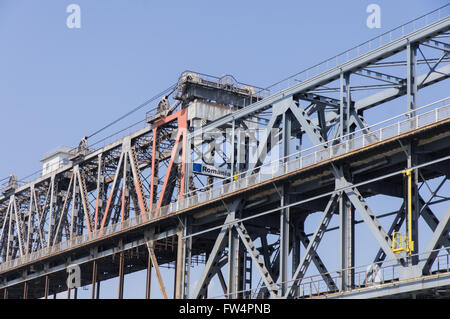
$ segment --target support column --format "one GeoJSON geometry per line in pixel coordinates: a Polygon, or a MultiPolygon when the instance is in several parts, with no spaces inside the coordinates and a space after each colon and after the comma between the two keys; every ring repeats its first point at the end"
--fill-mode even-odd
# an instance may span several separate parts
{"type": "Polygon", "coordinates": [[[341,255],[340,268],[342,269],[341,282],[341,290],[344,291],[350,289],[354,286],[354,268],[355,264],[354,251],[354,215],[355,210],[345,193],[343,193],[339,200],[340,231],[340,249],[341,255]]]}
{"type": "Polygon", "coordinates": [[[231,152],[230,157],[231,155],[230,164],[230,169],[232,176],[234,176],[235,168],[235,131],[236,121],[234,118],[232,121],[231,135],[230,138],[230,146],[231,144],[230,150],[231,152]]]}
{"type": "MultiPolygon", "coordinates": [[[[190,298],[190,274],[191,270],[192,250],[192,237],[190,237],[185,239],[184,248],[185,246],[185,251],[184,255],[185,261],[185,265],[183,269],[184,270],[183,279],[183,294],[184,294],[183,298],[190,298]]],[[[185,219],[185,226],[184,233],[185,237],[191,234],[192,233],[191,224],[191,219],[187,217],[185,219]]]]}
{"type": "Polygon", "coordinates": [[[175,299],[180,299],[184,298],[183,293],[183,277],[185,262],[185,257],[184,255],[185,253],[183,237],[183,230],[181,230],[177,232],[177,258],[176,265],[175,288],[175,299]]]}
{"type": "Polygon", "coordinates": [[[242,166],[245,161],[245,146],[242,144],[245,140],[245,136],[243,130],[242,130],[239,125],[239,129],[235,132],[236,138],[235,136],[236,142],[236,159],[234,160],[235,164],[235,171],[238,176],[242,168],[242,166]]]}
{"type": "Polygon", "coordinates": [[[349,128],[350,122],[349,120],[351,103],[350,88],[350,74],[341,72],[340,77],[340,120],[339,124],[340,132],[339,132],[341,137],[349,133],[349,128]]]}
{"type": "Polygon", "coordinates": [[[119,280],[118,295],[118,299],[123,299],[123,295],[124,279],[124,251],[122,251],[120,252],[119,263],[119,280]]]}
{"type": "MultiPolygon", "coordinates": [[[[412,119],[416,114],[415,110],[417,107],[417,83],[416,79],[417,59],[417,45],[415,44],[408,43],[406,48],[407,58],[407,111],[413,111],[408,115],[412,119]]],[[[413,170],[411,191],[412,201],[412,217],[410,222],[407,218],[407,224],[412,227],[408,231],[408,225],[407,228],[407,232],[411,230],[412,240],[414,244],[414,248],[411,252],[412,255],[417,254],[419,245],[418,238],[418,221],[420,209],[419,210],[418,181],[418,169],[413,170]]],[[[416,158],[413,154],[414,149],[414,145],[410,143],[407,151],[408,155],[407,164],[407,168],[409,169],[416,164],[416,158]]],[[[410,259],[410,265],[416,265],[418,262],[418,256],[412,256],[410,259]]],[[[411,122],[411,129],[415,128],[415,122],[411,122]]],[[[408,216],[408,207],[405,210],[408,216]]],[[[408,192],[406,191],[406,197],[408,192]]]]}
{"type": "Polygon", "coordinates": [[[295,273],[295,271],[300,263],[300,259],[301,237],[298,235],[302,232],[304,232],[304,221],[299,221],[297,220],[293,222],[292,235],[292,277],[295,273]]]}
{"type": "Polygon", "coordinates": [[[28,283],[26,280],[24,283],[24,286],[23,299],[28,299],[28,283]]]}
{"type": "MultiPolygon", "coordinates": [[[[418,248],[419,246],[419,239],[418,222],[420,214],[419,190],[418,187],[419,177],[419,173],[418,169],[414,169],[411,173],[412,173],[411,184],[412,208],[411,221],[408,220],[408,205],[405,205],[406,209],[405,210],[407,218],[407,222],[406,225],[411,225],[411,238],[414,244],[414,248],[411,252],[411,265],[417,265],[419,261],[419,256],[417,255],[419,252],[418,248]]],[[[409,143],[407,152],[408,154],[407,164],[407,168],[409,169],[417,164],[417,157],[414,153],[414,143],[409,143]]],[[[407,177],[405,175],[404,179],[407,181],[407,177]]],[[[406,189],[406,199],[408,194],[406,189]]]]}
{"type": "MultiPolygon", "coordinates": [[[[411,111],[416,109],[417,105],[417,83],[416,79],[417,59],[417,45],[415,44],[408,43],[406,53],[407,51],[407,111],[411,111]]],[[[410,117],[415,116],[415,112],[411,112],[410,117]]]]}
{"type": "Polygon", "coordinates": [[[147,266],[146,285],[146,299],[150,299],[151,295],[151,280],[152,266],[152,262],[151,257],[149,252],[148,257],[147,266]]]}
{"type": "MultiPolygon", "coordinates": [[[[338,207],[339,205],[340,227],[340,267],[342,271],[341,278],[341,290],[344,291],[350,289],[354,286],[354,269],[353,269],[355,260],[354,255],[354,213],[355,211],[349,199],[344,192],[339,198],[338,207]]],[[[341,72],[340,79],[340,138],[350,133],[353,129],[350,125],[351,103],[350,78],[350,73],[345,73],[341,72]]],[[[339,188],[346,185],[344,184],[346,171],[345,167],[340,166],[336,182],[336,187],[339,188]]]]}
{"type": "Polygon", "coordinates": [[[55,218],[53,215],[53,208],[56,202],[56,198],[55,181],[55,174],[52,174],[49,188],[51,193],[50,194],[50,199],[49,218],[48,216],[49,223],[48,232],[47,243],[47,247],[51,246],[52,240],[52,231],[55,225],[55,218]]]}
{"type": "Polygon", "coordinates": [[[95,260],[93,261],[92,274],[92,290],[91,299],[95,299],[95,286],[97,279],[97,261],[95,260]]]}
{"type": "Polygon", "coordinates": [[[240,258],[240,246],[239,237],[235,230],[234,232],[232,227],[228,231],[228,237],[229,241],[228,246],[228,282],[227,289],[228,287],[227,296],[228,299],[237,299],[238,295],[237,291],[243,290],[242,289],[240,278],[240,271],[241,265],[240,258]]]}
{"type": "MultiPolygon", "coordinates": [[[[281,288],[279,291],[279,296],[284,296],[287,290],[287,282],[289,278],[288,272],[289,244],[289,240],[290,236],[289,232],[290,228],[290,212],[289,208],[281,209],[280,216],[280,276],[281,288]]],[[[290,153],[290,144],[289,146],[291,131],[291,120],[289,112],[285,112],[283,115],[282,146],[284,162],[288,161],[287,157],[290,153]]],[[[289,198],[288,187],[287,185],[283,185],[281,193],[280,206],[284,206],[289,204],[289,198]]]]}
{"type": "Polygon", "coordinates": [[[44,296],[45,299],[48,299],[49,291],[49,278],[47,274],[45,277],[45,281],[44,296]]]}
{"type": "Polygon", "coordinates": [[[96,299],[100,299],[100,279],[97,283],[96,295],[96,299]]]}
{"type": "MultiPolygon", "coordinates": [[[[286,292],[289,278],[288,272],[289,266],[288,268],[289,246],[289,232],[290,214],[289,209],[282,209],[280,216],[280,276],[281,288],[279,292],[279,296],[284,296],[286,292]]],[[[283,197],[281,205],[283,206],[288,203],[288,196],[285,191],[283,186],[283,197]]]]}

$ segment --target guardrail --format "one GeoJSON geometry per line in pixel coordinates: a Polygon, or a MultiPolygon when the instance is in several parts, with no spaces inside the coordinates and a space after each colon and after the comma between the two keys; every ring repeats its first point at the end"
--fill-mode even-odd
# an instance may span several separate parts
{"type": "MultiPolygon", "coordinates": [[[[275,283],[279,291],[282,284],[286,284],[288,288],[292,288],[293,284],[297,283],[293,295],[294,298],[311,298],[324,297],[328,295],[337,293],[342,294],[344,290],[347,293],[358,291],[366,291],[372,289],[378,289],[384,286],[394,284],[398,286],[401,282],[399,270],[403,266],[396,260],[385,260],[379,262],[357,266],[325,273],[308,276],[301,279],[275,283]],[[347,285],[343,290],[342,283],[343,276],[348,276],[350,273],[354,283],[347,285]],[[327,279],[324,279],[325,275],[327,279]]],[[[444,252],[449,250],[450,247],[433,250],[439,252],[430,270],[430,275],[450,273],[450,254],[444,252]]],[[[256,288],[240,291],[247,299],[257,299],[261,288],[267,287],[264,284],[256,288]]],[[[423,253],[412,255],[411,257],[417,256],[418,262],[425,261],[424,255],[428,257],[428,251],[423,253]]],[[[211,296],[208,298],[216,299],[228,297],[225,293],[217,296],[211,296]]],[[[405,278],[404,280],[412,280],[415,278],[405,278]]]]}
{"type": "MultiPolygon", "coordinates": [[[[322,150],[317,150],[309,154],[272,166],[269,174],[261,171],[255,174],[247,176],[229,183],[202,193],[173,202],[166,206],[153,210],[142,215],[131,218],[120,223],[108,226],[103,229],[88,233],[43,249],[4,262],[0,264],[0,271],[2,271],[43,257],[53,253],[57,253],[67,249],[73,248],[99,238],[140,225],[153,219],[162,217],[190,207],[197,204],[218,198],[224,194],[244,189],[251,185],[257,184],[294,171],[300,169],[308,167],[326,160],[338,155],[342,155],[349,152],[396,136],[448,118],[450,117],[450,97],[449,97],[417,109],[416,112],[419,112],[427,107],[436,106],[440,103],[446,104],[445,105],[396,123],[342,142],[322,150]]],[[[297,153],[290,156],[297,156],[297,153]]]]}
{"type": "MultiPolygon", "coordinates": [[[[346,292],[374,288],[379,288],[380,286],[394,283],[398,284],[400,281],[399,270],[402,265],[395,261],[391,260],[335,271],[329,274],[337,289],[331,290],[326,280],[323,279],[322,275],[317,275],[305,277],[297,287],[296,296],[299,298],[311,298],[323,295],[330,294],[342,291],[342,274],[346,274],[353,273],[354,282],[352,286],[344,288],[346,292]],[[381,264],[388,264],[382,267],[381,264]]],[[[450,253],[437,256],[430,270],[430,274],[450,272],[450,253]]],[[[426,252],[413,256],[418,256],[419,263],[425,260],[422,256],[428,253],[426,252]]],[[[449,248],[443,248],[436,250],[441,252],[449,248]]],[[[293,281],[287,283],[292,285],[293,281]]]]}
{"type": "MultiPolygon", "coordinates": [[[[300,168],[318,163],[319,162],[369,145],[376,142],[390,138],[405,132],[405,130],[421,127],[427,124],[431,120],[435,120],[447,117],[446,107],[450,102],[450,97],[445,98],[390,118],[343,136],[305,149],[271,161],[253,169],[253,171],[263,171],[270,176],[273,170],[278,170],[279,166],[288,163],[295,163],[300,160],[300,168]],[[401,121],[401,117],[407,117],[407,120],[401,121]],[[439,109],[439,105],[443,106],[439,109]],[[370,133],[364,134],[366,132],[370,133]]],[[[233,182],[236,179],[244,179],[253,172],[247,171],[238,172],[235,176],[223,179],[184,194],[189,197],[198,193],[207,191],[212,188],[221,187],[221,184],[233,182]]]]}

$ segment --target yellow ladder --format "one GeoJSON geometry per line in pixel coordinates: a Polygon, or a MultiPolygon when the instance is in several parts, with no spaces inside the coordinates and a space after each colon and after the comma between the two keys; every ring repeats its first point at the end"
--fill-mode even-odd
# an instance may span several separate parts
{"type": "Polygon", "coordinates": [[[392,240],[392,250],[395,254],[406,252],[411,255],[414,250],[414,241],[412,241],[412,173],[411,175],[412,169],[408,169],[402,172],[408,179],[408,196],[407,200],[408,204],[407,208],[408,220],[408,224],[407,228],[408,236],[403,236],[403,234],[399,232],[394,232],[392,240]]]}

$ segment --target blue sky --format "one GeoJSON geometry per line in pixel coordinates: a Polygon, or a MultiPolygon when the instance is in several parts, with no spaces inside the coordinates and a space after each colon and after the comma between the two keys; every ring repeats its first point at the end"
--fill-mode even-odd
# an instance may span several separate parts
{"type": "MultiPolygon", "coordinates": [[[[447,3],[439,0],[413,0],[279,1],[223,1],[77,0],[0,0],[0,150],[0,179],[14,172],[20,178],[40,169],[39,161],[44,153],[60,145],[76,146],[82,136],[90,134],[174,83],[185,69],[215,75],[233,74],[238,81],[264,87],[447,3]],[[74,2],[81,7],[81,29],[69,29],[66,25],[66,7],[74,2]],[[381,29],[368,29],[366,8],[371,2],[381,6],[381,29]]],[[[112,131],[143,118],[143,111],[115,126],[112,131]]]]}

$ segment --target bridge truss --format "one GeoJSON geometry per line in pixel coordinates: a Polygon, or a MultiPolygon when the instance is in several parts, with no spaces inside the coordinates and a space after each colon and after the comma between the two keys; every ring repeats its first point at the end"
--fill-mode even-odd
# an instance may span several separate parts
{"type": "Polygon", "coordinates": [[[159,267],[165,265],[173,268],[173,298],[309,298],[449,296],[450,208],[443,206],[449,200],[448,187],[450,152],[450,106],[448,97],[450,17],[447,5],[263,90],[238,83],[231,77],[215,78],[188,72],[183,73],[166,109],[160,114],[150,114],[146,126],[104,147],[84,151],[74,150],[69,164],[23,185],[16,185],[12,179],[0,198],[0,290],[5,298],[41,298],[67,290],[67,269],[75,264],[81,268],[81,285],[92,285],[92,298],[99,297],[100,281],[119,277],[118,298],[124,297],[124,274],[147,269],[146,297],[150,298],[150,282],[154,268],[162,296],[169,297],[167,281],[159,267]],[[219,168],[230,174],[224,178],[216,174],[202,175],[193,170],[193,163],[219,168]],[[435,88],[441,93],[432,104],[418,105],[420,91],[435,88]],[[211,294],[210,283],[217,278],[223,293],[211,294]],[[411,239],[396,242],[395,237],[404,227],[411,239]],[[355,262],[369,259],[363,266],[355,262]]]}

